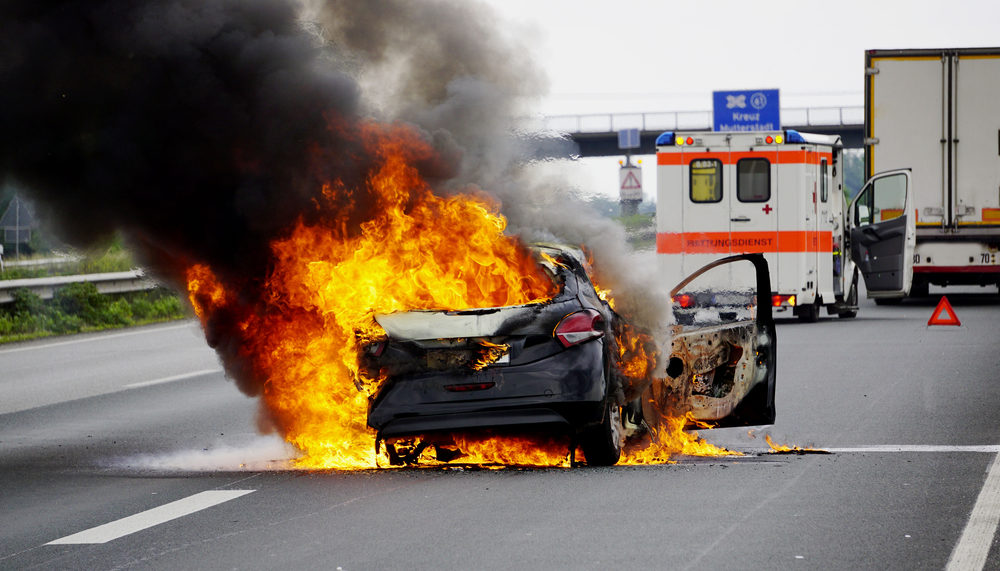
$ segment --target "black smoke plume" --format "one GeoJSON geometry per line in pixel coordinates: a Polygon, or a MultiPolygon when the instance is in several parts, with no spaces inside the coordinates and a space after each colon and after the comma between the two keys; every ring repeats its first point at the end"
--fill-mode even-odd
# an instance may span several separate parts
{"type": "MultiPolygon", "coordinates": [[[[138,243],[147,263],[171,276],[174,264],[203,260],[224,273],[259,275],[267,258],[267,243],[299,216],[308,215],[310,202],[323,182],[337,178],[354,187],[370,168],[351,131],[362,113],[358,80],[345,70],[336,46],[326,43],[303,23],[298,3],[275,0],[86,1],[4,2],[0,10],[0,172],[5,179],[28,188],[68,241],[86,245],[120,228],[138,243]]],[[[425,166],[429,176],[446,175],[452,168],[443,163],[425,166]]]]}
{"type": "MultiPolygon", "coordinates": [[[[423,176],[441,193],[480,187],[498,196],[515,232],[526,237],[587,243],[604,264],[608,281],[645,309],[656,306],[646,287],[632,284],[621,230],[582,209],[557,181],[539,182],[523,167],[534,152],[511,119],[526,112],[522,105],[545,92],[545,79],[532,63],[526,34],[506,26],[484,5],[468,0],[8,0],[0,3],[0,182],[27,188],[51,223],[73,244],[87,245],[121,229],[149,268],[176,286],[184,284],[182,269],[195,262],[207,263],[228,283],[240,284],[241,296],[256,297],[268,270],[269,243],[290,228],[296,219],[323,216],[312,204],[325,181],[337,180],[359,192],[342,198],[357,231],[373,202],[363,191],[373,160],[362,151],[357,132],[359,122],[368,118],[414,125],[438,152],[418,165],[423,176]]],[[[243,371],[229,332],[234,323],[222,317],[205,331],[245,393],[258,394],[262,381],[243,371]]]]}

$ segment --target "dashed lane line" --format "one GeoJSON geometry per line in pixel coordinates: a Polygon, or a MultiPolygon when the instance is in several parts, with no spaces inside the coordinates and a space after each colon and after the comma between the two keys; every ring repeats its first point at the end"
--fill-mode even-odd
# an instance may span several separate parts
{"type": "Polygon", "coordinates": [[[148,510],[49,542],[45,545],[88,544],[100,544],[188,515],[251,493],[256,490],[209,490],[148,510]]]}
{"type": "Polygon", "coordinates": [[[161,378],[152,380],[133,383],[124,385],[123,389],[131,389],[147,387],[177,381],[184,380],[204,375],[219,373],[223,371],[221,368],[212,368],[181,374],[161,378]]]}

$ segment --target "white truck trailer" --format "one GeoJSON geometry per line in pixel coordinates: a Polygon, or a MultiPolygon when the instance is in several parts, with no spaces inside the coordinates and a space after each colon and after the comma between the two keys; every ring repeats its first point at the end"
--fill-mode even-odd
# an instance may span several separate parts
{"type": "Polygon", "coordinates": [[[866,174],[898,168],[911,168],[916,230],[911,296],[927,296],[929,285],[1000,285],[1000,98],[1000,48],[955,49],[867,50],[865,58],[865,156],[866,174]]]}

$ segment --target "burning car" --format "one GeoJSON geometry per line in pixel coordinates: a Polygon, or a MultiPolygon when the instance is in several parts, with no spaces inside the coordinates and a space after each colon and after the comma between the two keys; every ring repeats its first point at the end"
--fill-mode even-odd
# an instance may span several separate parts
{"type": "MultiPolygon", "coordinates": [[[[579,447],[589,465],[612,465],[619,461],[627,438],[637,437],[667,416],[688,414],[692,420],[718,421],[723,424],[761,424],[774,422],[774,330],[768,303],[749,303],[736,320],[674,326],[664,371],[656,370],[656,346],[649,334],[634,329],[617,314],[594,286],[585,256],[577,249],[539,244],[533,248],[539,262],[560,289],[556,295],[543,303],[451,311],[412,311],[375,315],[386,336],[366,345],[361,365],[385,380],[369,404],[368,425],[377,431],[377,443],[384,443],[394,464],[414,462],[433,438],[416,447],[396,445],[404,438],[485,429],[512,429],[568,433],[572,451],[579,447]]],[[[718,263],[713,268],[740,261],[749,263],[754,290],[767,292],[767,268],[763,258],[746,255],[718,263]]],[[[688,284],[707,267],[682,284],[688,284]]],[[[722,317],[736,314],[728,309],[722,317]]]]}

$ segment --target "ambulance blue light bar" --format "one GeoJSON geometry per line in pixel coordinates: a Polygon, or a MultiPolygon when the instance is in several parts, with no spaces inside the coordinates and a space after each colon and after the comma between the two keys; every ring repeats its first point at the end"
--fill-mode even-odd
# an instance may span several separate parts
{"type": "Polygon", "coordinates": [[[786,140],[787,143],[805,143],[807,142],[804,138],[798,131],[794,130],[785,130],[786,140]]]}
{"type": "Polygon", "coordinates": [[[675,145],[675,139],[674,132],[664,132],[658,136],[655,142],[655,146],[660,146],[675,145]]]}
{"type": "MultiPolygon", "coordinates": [[[[807,143],[805,138],[799,131],[789,129],[784,131],[784,138],[780,134],[773,137],[769,135],[765,139],[766,144],[794,144],[807,143]]],[[[670,131],[660,133],[655,142],[655,146],[680,146],[693,144],[695,141],[690,136],[686,139],[677,137],[676,132],[670,131]]]]}
{"type": "Polygon", "coordinates": [[[656,138],[656,146],[677,146],[692,145],[696,143],[696,139],[690,136],[685,139],[684,137],[675,135],[675,132],[664,132],[656,138]]]}

